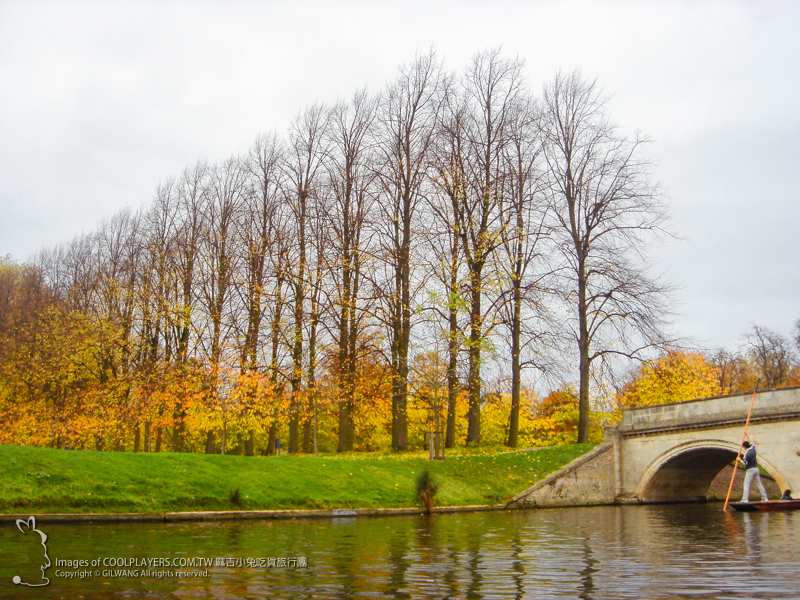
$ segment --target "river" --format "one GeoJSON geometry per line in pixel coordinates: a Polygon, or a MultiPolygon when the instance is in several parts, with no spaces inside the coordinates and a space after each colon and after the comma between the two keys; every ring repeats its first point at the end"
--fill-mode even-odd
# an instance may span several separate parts
{"type": "Polygon", "coordinates": [[[800,598],[800,513],[726,514],[718,504],[595,507],[409,516],[158,524],[49,524],[42,516],[36,526],[48,537],[44,547],[37,532],[21,533],[11,522],[0,527],[0,598],[139,598],[158,599],[287,598],[500,598],[653,599],[800,598]],[[45,572],[49,585],[34,588],[12,583],[16,575],[25,583],[40,583],[45,546],[51,565],[45,572]]]}

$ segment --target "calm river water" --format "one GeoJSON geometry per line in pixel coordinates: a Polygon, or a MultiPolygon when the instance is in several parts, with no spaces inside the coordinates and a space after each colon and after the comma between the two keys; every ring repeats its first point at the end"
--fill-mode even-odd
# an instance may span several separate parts
{"type": "Polygon", "coordinates": [[[30,583],[40,583],[44,549],[36,532],[20,533],[12,523],[0,526],[0,598],[38,598],[287,598],[577,598],[581,599],[732,598],[800,598],[800,513],[725,514],[719,504],[578,508],[424,516],[167,524],[51,525],[42,517],[37,524],[47,536],[49,586],[33,588],[13,584],[15,575],[30,583]]]}

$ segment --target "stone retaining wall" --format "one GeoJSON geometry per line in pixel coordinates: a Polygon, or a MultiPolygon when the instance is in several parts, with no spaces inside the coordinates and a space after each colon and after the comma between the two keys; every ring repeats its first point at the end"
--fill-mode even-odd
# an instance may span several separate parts
{"type": "Polygon", "coordinates": [[[600,445],[590,452],[576,459],[567,465],[509,501],[506,506],[533,507],[555,507],[615,504],[615,469],[613,444],[608,442],[600,445]]]}

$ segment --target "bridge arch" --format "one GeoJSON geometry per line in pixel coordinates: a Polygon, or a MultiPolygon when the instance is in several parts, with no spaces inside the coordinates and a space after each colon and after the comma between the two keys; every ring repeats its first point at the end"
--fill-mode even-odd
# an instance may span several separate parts
{"type": "MultiPolygon", "coordinates": [[[[683,443],[671,448],[653,460],[643,473],[635,495],[644,502],[681,502],[705,500],[711,485],[717,475],[736,458],[739,447],[738,444],[718,439],[701,439],[683,443]]],[[[758,463],[771,474],[782,490],[786,487],[786,480],[768,458],[759,453],[758,463]]]]}

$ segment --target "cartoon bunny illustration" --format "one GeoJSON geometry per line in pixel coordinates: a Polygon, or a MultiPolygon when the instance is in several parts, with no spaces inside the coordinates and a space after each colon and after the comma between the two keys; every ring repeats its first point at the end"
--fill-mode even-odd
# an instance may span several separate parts
{"type": "Polygon", "coordinates": [[[51,563],[47,551],[46,542],[48,538],[44,532],[36,528],[36,521],[34,516],[30,516],[28,520],[18,519],[16,521],[17,528],[25,535],[29,530],[38,533],[41,537],[41,544],[44,550],[44,563],[41,567],[42,577],[42,583],[28,583],[23,581],[19,575],[15,575],[12,579],[13,583],[17,585],[22,585],[32,587],[46,586],[51,582],[45,575],[46,569],[50,567],[51,563]]]}

